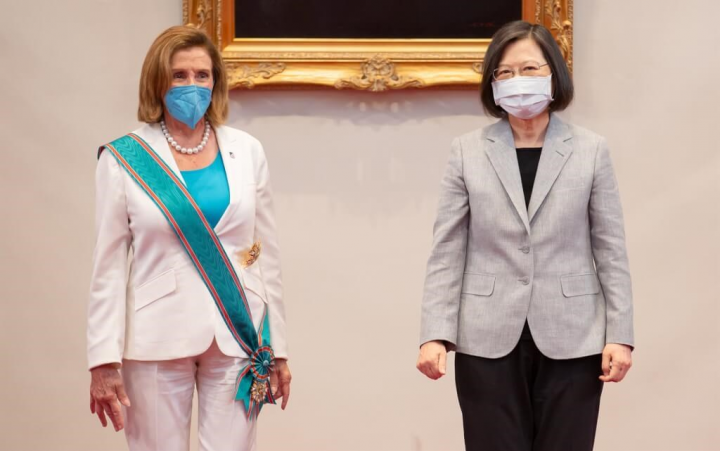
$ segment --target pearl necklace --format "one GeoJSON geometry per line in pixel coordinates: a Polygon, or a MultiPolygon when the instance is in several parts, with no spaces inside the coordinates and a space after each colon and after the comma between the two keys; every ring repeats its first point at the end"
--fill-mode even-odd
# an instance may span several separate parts
{"type": "Polygon", "coordinates": [[[209,121],[205,120],[205,128],[203,136],[201,143],[197,146],[193,148],[186,148],[179,145],[176,141],[170,134],[167,128],[164,120],[161,120],[160,124],[163,133],[166,139],[171,146],[177,151],[184,154],[196,154],[204,149],[208,142],[210,133],[210,125],[209,121]]]}

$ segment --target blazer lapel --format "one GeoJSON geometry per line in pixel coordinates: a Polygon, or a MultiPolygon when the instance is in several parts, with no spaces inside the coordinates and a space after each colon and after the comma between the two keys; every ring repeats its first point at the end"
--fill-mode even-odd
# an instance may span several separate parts
{"type": "Polygon", "coordinates": [[[139,130],[138,135],[146,141],[150,146],[161,158],[165,163],[185,185],[185,182],[173,155],[173,151],[168,144],[159,124],[149,124],[139,130]]]}
{"type": "Polygon", "coordinates": [[[225,127],[220,126],[215,128],[215,132],[219,148],[226,174],[230,195],[230,201],[228,206],[215,227],[215,232],[219,235],[230,219],[232,207],[235,203],[239,202],[242,192],[242,174],[238,165],[242,156],[236,148],[236,141],[234,137],[228,133],[225,127]]]}
{"type": "MultiPolygon", "coordinates": [[[[216,136],[218,143],[219,149],[225,169],[230,193],[230,201],[228,206],[215,227],[215,231],[219,234],[222,229],[228,223],[232,205],[238,201],[241,193],[240,189],[242,185],[240,179],[242,175],[241,172],[237,166],[240,156],[235,148],[235,139],[226,132],[224,127],[220,126],[215,129],[216,136]]],[[[182,182],[186,186],[185,181],[172,153],[173,152],[168,144],[158,124],[148,124],[136,133],[145,140],[182,182]]]]}
{"type": "Polygon", "coordinates": [[[501,182],[524,225],[528,233],[530,233],[530,228],[528,216],[528,212],[526,207],[515,146],[511,128],[507,120],[502,120],[492,126],[484,138],[491,142],[486,148],[486,152],[501,182]]]}
{"type": "Polygon", "coordinates": [[[539,163],[528,209],[529,222],[531,223],[549,192],[556,179],[573,151],[572,145],[568,142],[572,139],[571,129],[554,114],[552,114],[546,135],[539,163]]]}

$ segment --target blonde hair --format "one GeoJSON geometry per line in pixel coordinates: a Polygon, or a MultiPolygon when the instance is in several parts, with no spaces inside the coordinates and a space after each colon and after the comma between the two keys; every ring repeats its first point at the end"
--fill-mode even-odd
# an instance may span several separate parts
{"type": "Polygon", "coordinates": [[[206,114],[212,126],[218,126],[226,121],[228,113],[228,96],[227,77],[224,64],[220,53],[207,35],[201,30],[187,26],[175,26],[168,29],[158,36],[149,49],[144,61],[140,77],[139,94],[138,120],[147,123],[157,123],[162,119],[164,112],[164,97],[171,84],[171,60],[176,51],[196,47],[204,48],[212,61],[212,69],[214,85],[210,104],[206,114]]]}

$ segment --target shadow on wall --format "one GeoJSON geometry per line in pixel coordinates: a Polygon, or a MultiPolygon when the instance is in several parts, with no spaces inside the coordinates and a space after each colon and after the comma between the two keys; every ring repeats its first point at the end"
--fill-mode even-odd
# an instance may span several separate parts
{"type": "Polygon", "coordinates": [[[478,92],[470,89],[456,90],[408,90],[377,93],[329,90],[235,90],[231,92],[231,113],[239,112],[242,116],[247,112],[250,118],[259,111],[264,115],[281,116],[311,115],[317,118],[339,123],[347,121],[358,126],[396,126],[408,123],[415,123],[442,117],[473,115],[483,115],[478,92]]]}
{"type": "Polygon", "coordinates": [[[291,202],[312,199],[324,203],[328,210],[375,218],[395,215],[408,209],[415,210],[424,202],[431,202],[434,209],[440,180],[448,157],[452,138],[492,122],[483,112],[475,90],[417,91],[410,90],[378,94],[340,91],[235,91],[231,92],[230,125],[249,132],[261,140],[266,150],[271,168],[274,189],[279,198],[291,202]]]}

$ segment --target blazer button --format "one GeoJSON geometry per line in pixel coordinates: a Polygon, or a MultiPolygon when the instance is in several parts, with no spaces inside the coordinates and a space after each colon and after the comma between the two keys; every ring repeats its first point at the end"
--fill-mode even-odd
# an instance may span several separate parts
{"type": "Polygon", "coordinates": [[[522,285],[529,285],[529,283],[530,283],[528,278],[522,277],[524,278],[520,278],[519,281],[522,285]]]}
{"type": "Polygon", "coordinates": [[[530,247],[528,246],[524,246],[519,249],[524,253],[527,254],[530,252],[530,247]]]}

